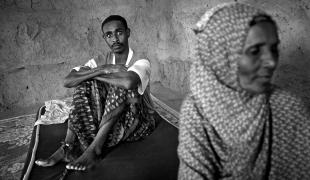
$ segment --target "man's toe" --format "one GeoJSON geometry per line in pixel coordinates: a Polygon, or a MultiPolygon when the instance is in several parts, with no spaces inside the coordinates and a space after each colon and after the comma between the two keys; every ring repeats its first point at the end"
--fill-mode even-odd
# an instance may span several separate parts
{"type": "Polygon", "coordinates": [[[49,161],[48,160],[38,159],[40,160],[36,160],[35,163],[39,166],[48,166],[49,165],[49,161]]]}
{"type": "Polygon", "coordinates": [[[67,169],[72,170],[73,168],[72,164],[67,164],[66,167],[67,169]]]}
{"type": "Polygon", "coordinates": [[[78,170],[79,168],[79,164],[74,164],[73,167],[74,170],[78,170]]]}
{"type": "Polygon", "coordinates": [[[81,171],[81,169],[82,171],[84,166],[83,165],[78,165],[77,168],[77,170],[81,171]]]}
{"type": "Polygon", "coordinates": [[[86,166],[82,166],[82,169],[80,170],[85,171],[86,170],[86,166]]]}

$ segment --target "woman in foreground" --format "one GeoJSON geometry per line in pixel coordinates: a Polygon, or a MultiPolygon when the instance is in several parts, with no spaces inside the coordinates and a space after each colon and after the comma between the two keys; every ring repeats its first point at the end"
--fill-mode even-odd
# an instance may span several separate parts
{"type": "Polygon", "coordinates": [[[310,114],[300,99],[292,94],[271,84],[272,75],[278,64],[279,53],[278,49],[279,41],[276,23],[264,11],[239,3],[220,5],[205,13],[197,24],[195,31],[197,39],[196,58],[192,65],[190,75],[190,86],[191,92],[183,103],[181,113],[178,154],[180,159],[179,179],[296,179],[310,179],[310,114]]]}

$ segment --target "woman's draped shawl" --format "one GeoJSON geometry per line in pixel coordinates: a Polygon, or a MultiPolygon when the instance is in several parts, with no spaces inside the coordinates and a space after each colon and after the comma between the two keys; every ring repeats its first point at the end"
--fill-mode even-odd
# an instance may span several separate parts
{"type": "Polygon", "coordinates": [[[238,83],[237,74],[237,61],[242,51],[249,27],[249,23],[254,17],[265,13],[252,7],[238,3],[231,3],[218,6],[205,13],[197,24],[195,31],[197,39],[196,56],[190,71],[190,93],[183,103],[181,110],[179,141],[178,152],[180,159],[179,179],[302,179],[310,179],[310,116],[300,99],[285,91],[275,88],[268,94],[251,95],[241,89],[238,83]]]}

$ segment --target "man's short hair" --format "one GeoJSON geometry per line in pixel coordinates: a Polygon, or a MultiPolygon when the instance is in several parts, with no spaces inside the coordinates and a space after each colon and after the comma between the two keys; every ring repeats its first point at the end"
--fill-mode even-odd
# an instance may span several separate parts
{"type": "Polygon", "coordinates": [[[127,22],[122,16],[118,15],[112,15],[108,17],[102,22],[101,29],[103,32],[103,26],[107,23],[111,21],[122,21],[120,22],[124,25],[125,29],[128,29],[127,22]]]}

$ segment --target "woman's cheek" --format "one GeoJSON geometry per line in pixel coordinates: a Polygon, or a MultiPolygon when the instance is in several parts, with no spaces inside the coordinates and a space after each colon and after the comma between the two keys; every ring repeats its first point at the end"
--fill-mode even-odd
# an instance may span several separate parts
{"type": "Polygon", "coordinates": [[[260,66],[257,59],[251,58],[244,56],[245,57],[241,58],[238,65],[239,65],[239,74],[251,76],[255,76],[257,72],[258,71],[260,66]]]}

